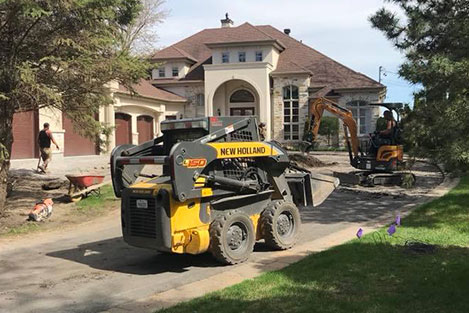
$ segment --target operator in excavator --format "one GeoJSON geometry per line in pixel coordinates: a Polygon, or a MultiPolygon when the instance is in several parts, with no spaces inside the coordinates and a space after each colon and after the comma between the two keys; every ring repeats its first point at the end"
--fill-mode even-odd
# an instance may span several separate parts
{"type": "Polygon", "coordinates": [[[397,123],[393,116],[392,112],[390,110],[386,110],[383,115],[383,116],[387,123],[386,129],[375,133],[372,137],[371,140],[370,152],[375,156],[378,150],[381,145],[388,145],[392,144],[394,133],[395,135],[395,130],[397,123]]]}

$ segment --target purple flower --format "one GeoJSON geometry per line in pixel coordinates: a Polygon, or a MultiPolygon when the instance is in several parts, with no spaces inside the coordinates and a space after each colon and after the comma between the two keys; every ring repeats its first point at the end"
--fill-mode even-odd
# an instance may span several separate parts
{"type": "Polygon", "coordinates": [[[401,219],[400,214],[398,214],[395,221],[396,226],[400,226],[401,224],[401,219]]]}
{"type": "Polygon", "coordinates": [[[391,224],[387,231],[387,233],[390,235],[388,236],[392,236],[396,231],[396,227],[395,224],[391,224]]]}
{"type": "Polygon", "coordinates": [[[363,235],[363,231],[362,228],[359,228],[356,234],[357,238],[360,239],[361,239],[362,235],[363,235]]]}

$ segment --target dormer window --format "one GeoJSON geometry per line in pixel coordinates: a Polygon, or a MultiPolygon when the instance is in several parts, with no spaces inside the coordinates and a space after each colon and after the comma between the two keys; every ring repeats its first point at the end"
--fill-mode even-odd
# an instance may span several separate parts
{"type": "Polygon", "coordinates": [[[165,77],[165,69],[163,66],[162,68],[158,68],[158,77],[163,78],[165,77]]]}
{"type": "Polygon", "coordinates": [[[222,63],[229,63],[229,53],[227,52],[223,52],[222,55],[222,63]]]}
{"type": "Polygon", "coordinates": [[[174,77],[178,77],[179,75],[179,68],[177,67],[173,67],[172,70],[172,76],[174,77]]]}
{"type": "Polygon", "coordinates": [[[255,54],[255,58],[257,62],[259,62],[263,61],[263,52],[261,51],[257,51],[255,54]]]}
{"type": "Polygon", "coordinates": [[[244,52],[239,52],[238,54],[239,62],[246,62],[246,53],[244,52]]]}

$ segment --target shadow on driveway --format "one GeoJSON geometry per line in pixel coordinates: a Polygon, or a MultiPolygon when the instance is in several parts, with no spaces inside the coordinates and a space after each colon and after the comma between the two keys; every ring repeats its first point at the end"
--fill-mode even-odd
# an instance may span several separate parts
{"type": "Polygon", "coordinates": [[[125,243],[120,236],[115,238],[82,244],[75,248],[47,253],[48,256],[64,259],[84,264],[96,269],[138,275],[149,275],[167,272],[173,272],[180,273],[188,271],[192,267],[214,267],[221,266],[213,258],[210,254],[194,255],[184,254],[184,255],[160,253],[160,252],[132,247],[125,243]]]}

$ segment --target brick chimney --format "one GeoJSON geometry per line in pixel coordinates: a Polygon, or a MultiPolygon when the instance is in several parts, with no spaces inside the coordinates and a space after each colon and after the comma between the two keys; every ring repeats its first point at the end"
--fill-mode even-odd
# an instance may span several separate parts
{"type": "Polygon", "coordinates": [[[225,19],[222,19],[221,22],[221,26],[222,28],[229,27],[233,26],[234,22],[229,18],[228,13],[225,14],[225,19]]]}

